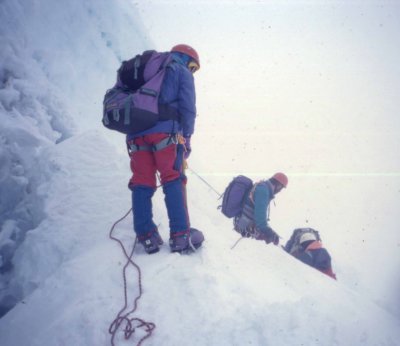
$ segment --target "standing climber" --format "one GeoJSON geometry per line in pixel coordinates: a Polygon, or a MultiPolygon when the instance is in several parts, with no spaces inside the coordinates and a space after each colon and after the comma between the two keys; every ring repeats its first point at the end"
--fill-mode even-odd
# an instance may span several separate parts
{"type": "Polygon", "coordinates": [[[191,152],[191,137],[194,132],[196,109],[195,87],[193,74],[201,67],[198,53],[191,47],[185,44],[178,44],[171,49],[171,61],[166,67],[166,71],[160,93],[159,104],[176,108],[180,116],[180,120],[168,120],[160,121],[154,126],[147,130],[137,133],[127,135],[127,144],[130,156],[130,166],[133,174],[128,185],[132,192],[132,205],[135,231],[139,242],[148,254],[158,252],[163,241],[153,220],[152,203],[152,197],[157,187],[156,175],[159,171],[161,183],[163,189],[169,222],[170,236],[169,243],[171,252],[181,252],[200,247],[204,239],[202,232],[190,227],[190,223],[186,197],[186,187],[187,179],[184,173],[184,162],[189,156],[191,152]]]}

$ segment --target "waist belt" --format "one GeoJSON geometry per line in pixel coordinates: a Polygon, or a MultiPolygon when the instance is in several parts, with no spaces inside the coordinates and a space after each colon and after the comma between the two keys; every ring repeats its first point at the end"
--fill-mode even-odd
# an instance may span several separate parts
{"type": "Polygon", "coordinates": [[[155,152],[163,149],[169,146],[170,145],[179,143],[177,141],[177,140],[176,136],[169,136],[160,141],[159,143],[151,145],[136,145],[133,140],[127,142],[128,150],[129,154],[132,154],[137,151],[146,151],[155,152]]]}

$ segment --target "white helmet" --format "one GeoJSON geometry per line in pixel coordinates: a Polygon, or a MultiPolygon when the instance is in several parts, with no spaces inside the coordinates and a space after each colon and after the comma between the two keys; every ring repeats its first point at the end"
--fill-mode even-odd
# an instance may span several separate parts
{"type": "Polygon", "coordinates": [[[314,241],[318,239],[316,238],[315,234],[314,234],[310,232],[306,232],[308,233],[304,233],[300,238],[300,239],[299,243],[302,244],[304,242],[312,240],[314,241]]]}

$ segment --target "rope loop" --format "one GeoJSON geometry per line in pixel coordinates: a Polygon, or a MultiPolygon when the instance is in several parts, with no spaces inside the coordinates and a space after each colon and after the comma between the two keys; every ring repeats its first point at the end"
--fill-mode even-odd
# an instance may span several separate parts
{"type": "Polygon", "coordinates": [[[133,254],[137,243],[137,238],[136,238],[129,256],[122,242],[112,234],[117,224],[126,218],[131,213],[132,207],[125,215],[114,223],[110,230],[109,238],[117,242],[120,246],[127,260],[123,268],[124,294],[124,305],[110,325],[108,330],[111,335],[111,345],[115,346],[115,337],[122,324],[125,322],[125,326],[123,329],[124,337],[127,341],[133,335],[138,328],[142,329],[146,334],[137,342],[136,346],[141,346],[144,340],[150,337],[156,326],[153,322],[147,322],[142,319],[137,317],[129,318],[128,316],[132,314],[137,310],[138,302],[142,295],[142,277],[140,268],[132,259],[133,254]],[[135,267],[138,274],[138,280],[139,292],[137,296],[135,297],[132,309],[123,315],[123,313],[128,307],[127,280],[126,275],[126,270],[130,264],[135,267]]]}

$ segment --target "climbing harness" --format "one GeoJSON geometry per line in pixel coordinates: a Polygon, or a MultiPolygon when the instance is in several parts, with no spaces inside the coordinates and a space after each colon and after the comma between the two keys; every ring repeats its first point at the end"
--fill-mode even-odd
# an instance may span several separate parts
{"type": "Polygon", "coordinates": [[[178,142],[178,138],[175,136],[171,136],[165,138],[158,143],[157,144],[149,145],[136,145],[133,140],[128,141],[127,143],[127,147],[129,155],[132,155],[134,152],[139,151],[150,151],[155,152],[163,149],[169,146],[170,145],[179,143],[178,142]]]}

